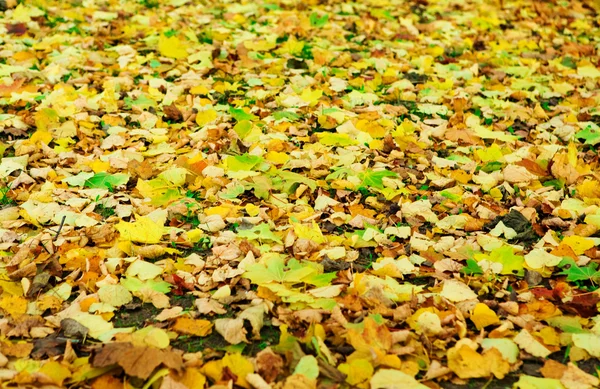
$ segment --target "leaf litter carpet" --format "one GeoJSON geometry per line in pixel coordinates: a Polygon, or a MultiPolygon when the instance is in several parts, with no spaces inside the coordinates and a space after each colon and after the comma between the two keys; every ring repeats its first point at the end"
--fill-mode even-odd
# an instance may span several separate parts
{"type": "Polygon", "coordinates": [[[599,270],[600,189],[597,146],[600,142],[600,33],[597,1],[532,1],[386,0],[342,1],[36,0],[24,2],[0,15],[0,313],[0,379],[5,387],[194,389],[201,388],[397,388],[514,387],[524,389],[579,389],[599,386],[596,358],[600,357],[599,270]]]}

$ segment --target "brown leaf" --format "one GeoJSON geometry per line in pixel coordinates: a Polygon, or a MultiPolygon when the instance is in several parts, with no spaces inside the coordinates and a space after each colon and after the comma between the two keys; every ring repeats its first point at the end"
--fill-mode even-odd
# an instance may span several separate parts
{"type": "Polygon", "coordinates": [[[547,176],[548,174],[549,173],[538,164],[536,162],[529,159],[524,159],[516,163],[518,165],[524,167],[530,172],[539,176],[547,176]]]}
{"type": "MultiPolygon", "coordinates": [[[[67,342],[68,340],[51,337],[46,337],[48,338],[40,339],[35,341],[35,345],[32,345],[33,351],[31,354],[32,357],[36,359],[40,359],[45,356],[52,357],[64,354],[67,342]]],[[[4,352],[4,350],[1,351],[4,352]]]]}
{"type": "Polygon", "coordinates": [[[569,362],[567,368],[559,381],[568,389],[588,389],[597,388],[600,384],[600,380],[596,377],[585,372],[579,368],[571,362],[569,362]]]}
{"type": "Polygon", "coordinates": [[[548,378],[556,379],[560,379],[566,370],[568,368],[564,364],[548,358],[545,362],[544,366],[540,369],[540,373],[541,373],[543,377],[548,378]]]}
{"type": "Polygon", "coordinates": [[[61,328],[64,332],[64,336],[71,338],[84,338],[89,331],[89,329],[73,319],[68,318],[64,319],[60,322],[61,328]]]}
{"type": "Polygon", "coordinates": [[[138,177],[144,180],[146,180],[154,176],[155,172],[154,173],[154,168],[150,162],[146,159],[141,163],[136,160],[132,160],[128,162],[127,169],[133,177],[138,177]]]}
{"type": "Polygon", "coordinates": [[[183,121],[183,116],[181,111],[176,107],[175,103],[172,103],[171,105],[163,107],[163,111],[165,115],[166,119],[176,122],[179,122],[183,121]]]}
{"type": "Polygon", "coordinates": [[[163,365],[169,368],[179,371],[183,368],[183,361],[181,356],[181,352],[156,349],[157,348],[135,346],[130,343],[123,342],[106,344],[100,351],[94,353],[92,360],[92,367],[105,367],[113,365],[118,365],[122,367],[126,374],[146,380],[158,366],[163,365]]]}
{"type": "Polygon", "coordinates": [[[44,320],[39,316],[23,315],[14,321],[15,327],[8,332],[7,335],[9,337],[30,337],[29,331],[33,327],[39,326],[43,326],[44,320]]]}
{"type": "Polygon", "coordinates": [[[25,23],[16,23],[14,24],[7,24],[6,26],[8,34],[19,36],[24,35],[27,31],[27,27],[25,23]]]}
{"type": "Polygon", "coordinates": [[[580,175],[575,166],[569,162],[569,158],[567,152],[562,152],[555,155],[552,161],[551,171],[554,177],[562,179],[569,185],[574,183],[579,179],[580,175]]]}
{"type": "Polygon", "coordinates": [[[277,377],[281,373],[284,366],[284,362],[282,358],[277,354],[275,354],[270,348],[263,350],[256,355],[256,364],[258,372],[265,380],[270,383],[274,381],[277,377]]]}
{"type": "Polygon", "coordinates": [[[248,343],[246,336],[247,332],[244,327],[244,320],[241,318],[232,319],[234,318],[225,318],[221,319],[218,319],[214,321],[216,331],[228,342],[231,344],[238,344],[242,342],[248,343]]]}
{"type": "MultiPolygon", "coordinates": [[[[26,79],[24,78],[19,78],[21,79],[14,80],[12,84],[8,85],[0,84],[0,96],[4,97],[9,96],[12,94],[10,93],[16,92],[23,84],[26,79]]],[[[5,132],[14,131],[8,129],[4,129],[5,132]]],[[[14,130],[21,131],[23,130],[18,130],[15,128],[14,130]]]]}
{"type": "Polygon", "coordinates": [[[25,358],[30,354],[34,347],[33,343],[13,343],[9,341],[5,341],[0,343],[0,352],[7,356],[11,356],[19,358],[25,358]]]}

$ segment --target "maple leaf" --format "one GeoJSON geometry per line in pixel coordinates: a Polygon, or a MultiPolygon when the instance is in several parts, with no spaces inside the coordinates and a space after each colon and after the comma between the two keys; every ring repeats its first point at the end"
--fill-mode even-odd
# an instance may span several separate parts
{"type": "Polygon", "coordinates": [[[151,347],[147,347],[135,346],[129,343],[121,342],[123,343],[112,343],[104,345],[99,351],[95,352],[92,358],[92,366],[101,368],[114,365],[118,365],[122,367],[126,374],[146,380],[158,366],[163,365],[175,370],[181,371],[183,367],[183,362],[180,352],[173,351],[161,350],[151,347]]]}
{"type": "Polygon", "coordinates": [[[600,132],[596,127],[595,129],[591,126],[587,126],[585,129],[580,131],[575,134],[576,138],[585,140],[585,144],[591,145],[595,145],[600,142],[600,132]]]}
{"type": "Polygon", "coordinates": [[[117,186],[124,185],[129,181],[129,175],[123,174],[118,174],[98,173],[93,176],[85,180],[84,186],[94,189],[94,188],[114,190],[117,186]]]}
{"type": "Polygon", "coordinates": [[[295,283],[300,282],[306,277],[315,273],[315,270],[307,266],[298,266],[298,261],[290,261],[288,270],[285,269],[285,263],[282,257],[277,255],[265,260],[266,264],[256,264],[249,266],[243,276],[250,279],[254,284],[263,285],[273,282],[286,283],[284,282],[295,283]]]}
{"type": "Polygon", "coordinates": [[[594,282],[600,278],[600,271],[596,269],[598,269],[598,264],[593,262],[586,266],[582,267],[578,266],[573,259],[569,258],[565,258],[557,265],[564,270],[558,274],[567,275],[567,281],[590,281],[594,282]]]}
{"type": "Polygon", "coordinates": [[[229,113],[233,116],[236,121],[248,120],[249,121],[256,120],[258,117],[252,114],[247,113],[247,112],[240,108],[236,108],[230,107],[229,109],[229,113]]]}
{"type": "Polygon", "coordinates": [[[538,378],[524,375],[522,357],[565,353],[578,360],[600,355],[597,316],[599,190],[595,149],[600,143],[597,85],[600,75],[594,18],[599,2],[520,2],[517,21],[503,2],[463,3],[459,12],[448,12],[445,2],[369,2],[310,2],[284,10],[283,4],[216,0],[209,6],[184,0],[133,0],[35,5],[9,0],[3,15],[0,105],[6,107],[0,115],[0,251],[6,266],[0,269],[0,309],[4,315],[0,347],[3,385],[119,387],[128,384],[166,388],[241,387],[313,388],[330,384],[363,388],[421,388],[472,377],[500,379],[513,370],[519,388],[597,387],[598,379],[571,364],[547,362],[538,378]],[[231,343],[224,355],[200,353],[216,335],[231,343]],[[81,358],[79,344],[86,336],[105,344],[81,358]],[[558,43],[555,31],[564,29],[559,16],[575,14],[568,22],[569,39],[558,43]],[[186,350],[185,367],[173,362],[171,347],[186,350]],[[253,359],[239,354],[243,346],[264,349],[253,359]],[[522,329],[512,334],[502,322],[507,316],[522,329]],[[417,23],[414,14],[437,17],[417,23]]]}
{"type": "Polygon", "coordinates": [[[465,266],[459,271],[468,275],[472,275],[483,274],[483,270],[474,259],[467,259],[466,262],[466,266],[465,266]]]}

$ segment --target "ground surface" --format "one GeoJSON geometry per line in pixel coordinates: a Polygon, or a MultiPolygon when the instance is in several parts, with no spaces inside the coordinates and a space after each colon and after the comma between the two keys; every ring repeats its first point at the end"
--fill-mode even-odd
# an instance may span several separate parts
{"type": "Polygon", "coordinates": [[[600,191],[597,146],[600,141],[600,33],[597,3],[573,1],[318,1],[53,1],[35,0],[0,15],[0,152],[0,256],[0,378],[6,387],[177,388],[366,388],[590,388],[598,385],[597,360],[600,355],[599,295],[600,191]]]}

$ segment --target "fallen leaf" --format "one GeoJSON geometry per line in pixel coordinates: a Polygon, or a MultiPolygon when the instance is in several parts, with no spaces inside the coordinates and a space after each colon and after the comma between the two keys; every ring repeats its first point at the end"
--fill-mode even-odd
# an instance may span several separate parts
{"type": "Polygon", "coordinates": [[[186,317],[179,317],[171,329],[179,333],[184,334],[203,337],[209,335],[212,331],[213,324],[207,320],[197,319],[193,319],[186,317]]]}
{"type": "Polygon", "coordinates": [[[93,354],[92,361],[92,366],[97,367],[106,367],[114,365],[120,365],[127,375],[137,377],[146,380],[156,368],[162,365],[174,370],[181,371],[183,367],[183,361],[180,353],[173,351],[161,350],[150,347],[146,347],[134,346],[128,343],[110,343],[105,345],[98,351],[93,354]]]}
{"type": "Polygon", "coordinates": [[[473,322],[478,330],[494,324],[499,324],[500,321],[496,313],[492,310],[485,304],[479,302],[475,307],[472,313],[470,318],[473,322]]]}
{"type": "Polygon", "coordinates": [[[228,342],[231,344],[248,343],[248,341],[246,338],[246,331],[244,328],[244,320],[241,318],[225,318],[223,319],[217,319],[214,323],[216,331],[228,342]]]}
{"type": "Polygon", "coordinates": [[[519,347],[521,349],[537,357],[545,358],[552,353],[544,345],[534,338],[527,330],[523,329],[519,333],[514,339],[514,341],[519,347]]]}

